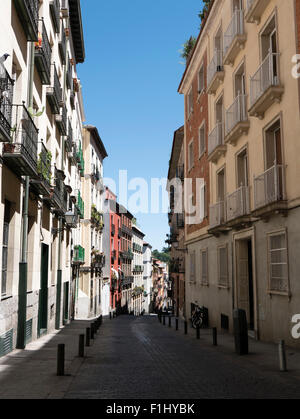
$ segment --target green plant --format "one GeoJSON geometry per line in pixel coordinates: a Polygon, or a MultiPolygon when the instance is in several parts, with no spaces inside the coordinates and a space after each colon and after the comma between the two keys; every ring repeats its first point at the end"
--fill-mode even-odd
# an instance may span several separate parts
{"type": "Polygon", "coordinates": [[[49,151],[45,152],[41,152],[38,159],[37,166],[38,173],[42,176],[44,180],[48,181],[48,183],[51,183],[51,178],[52,176],[51,171],[52,153],[49,151]]]}
{"type": "Polygon", "coordinates": [[[42,110],[35,113],[34,112],[33,108],[31,106],[30,108],[29,106],[28,111],[32,118],[33,117],[39,117],[44,113],[45,107],[42,108],[42,110]]]}
{"type": "Polygon", "coordinates": [[[183,49],[181,52],[181,57],[185,59],[186,61],[188,60],[193,49],[196,43],[196,38],[192,36],[183,44],[183,49]]]}

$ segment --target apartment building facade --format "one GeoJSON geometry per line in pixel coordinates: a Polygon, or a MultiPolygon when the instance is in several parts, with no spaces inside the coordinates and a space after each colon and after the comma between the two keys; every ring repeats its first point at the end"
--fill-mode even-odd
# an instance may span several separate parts
{"type": "Polygon", "coordinates": [[[132,225],[132,234],[133,232],[132,241],[132,250],[133,254],[132,269],[134,281],[133,284],[132,296],[133,310],[135,315],[140,315],[143,310],[144,290],[145,292],[144,286],[143,275],[144,271],[143,254],[143,247],[144,239],[145,235],[136,224],[135,219],[132,225]]]}
{"type": "Polygon", "coordinates": [[[0,51],[8,55],[0,70],[1,167],[0,240],[1,252],[0,351],[2,356],[16,347],[23,349],[29,341],[37,338],[69,321],[74,310],[73,279],[73,242],[80,233],[80,210],[75,191],[80,190],[82,173],[79,161],[83,161],[77,147],[81,139],[84,114],[80,85],[75,66],[83,62],[85,55],[79,1],[75,0],[62,4],[58,1],[19,0],[5,1],[1,6],[1,26],[3,31],[0,42],[0,51]]]}
{"type": "Polygon", "coordinates": [[[185,258],[186,254],[185,233],[184,181],[185,177],[184,170],[185,165],[184,150],[184,127],[180,127],[174,134],[171,156],[169,164],[168,181],[168,189],[170,201],[170,210],[168,217],[170,228],[170,234],[167,242],[170,247],[170,254],[171,258],[170,269],[170,279],[172,286],[173,295],[172,296],[174,312],[177,317],[185,318],[185,291],[186,287],[185,278],[185,258]]]}
{"type": "MultiPolygon", "coordinates": [[[[253,0],[245,1],[212,1],[196,45],[182,80],[179,91],[186,95],[186,113],[190,107],[188,98],[190,86],[201,66],[202,51],[207,50],[207,62],[206,93],[208,97],[208,147],[210,204],[208,213],[207,232],[202,231],[200,249],[187,240],[188,254],[187,270],[189,281],[195,284],[193,292],[187,296],[187,311],[191,311],[192,303],[208,308],[210,324],[233,331],[232,313],[235,308],[245,309],[247,315],[249,330],[254,338],[269,341],[284,339],[291,345],[296,345],[290,334],[292,316],[297,313],[299,305],[299,285],[297,280],[299,240],[299,204],[300,192],[298,183],[299,169],[296,156],[299,152],[299,145],[296,139],[300,131],[299,118],[294,118],[293,113],[299,109],[299,80],[292,76],[293,58],[297,51],[297,2],[292,0],[284,2],[274,0],[262,1],[253,0]]],[[[189,131],[189,121],[186,116],[185,130],[187,136],[189,131]]]]}
{"type": "MultiPolygon", "coordinates": [[[[85,254],[84,263],[79,270],[79,282],[76,312],[77,317],[83,319],[92,318],[103,314],[102,300],[105,307],[107,299],[107,287],[103,280],[103,274],[102,270],[105,263],[105,258],[103,248],[108,243],[103,241],[104,215],[104,204],[105,192],[103,180],[103,165],[104,159],[108,156],[106,150],[96,127],[89,125],[85,125],[83,129],[83,141],[82,146],[84,161],[84,176],[82,180],[82,197],[85,208],[84,220],[82,220],[82,233],[78,247],[78,251],[85,254]]],[[[80,193],[77,198],[80,199],[80,193]]]]}
{"type": "Polygon", "coordinates": [[[143,304],[142,308],[145,314],[150,314],[151,310],[151,302],[153,289],[152,276],[152,246],[148,243],[144,242],[143,245],[143,264],[144,268],[143,273],[143,279],[144,293],[143,304]]]}

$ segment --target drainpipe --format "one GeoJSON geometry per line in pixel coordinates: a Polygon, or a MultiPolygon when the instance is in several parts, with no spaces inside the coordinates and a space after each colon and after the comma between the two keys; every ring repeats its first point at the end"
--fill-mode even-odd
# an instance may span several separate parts
{"type": "MultiPolygon", "coordinates": [[[[22,232],[21,255],[21,261],[19,264],[19,275],[18,298],[18,315],[17,338],[16,349],[25,349],[26,345],[25,337],[26,331],[27,303],[27,284],[28,264],[27,260],[28,246],[28,216],[29,194],[29,184],[30,180],[29,176],[25,176],[25,181],[23,201],[23,209],[22,220],[23,228],[22,232]]],[[[29,107],[33,107],[33,90],[34,68],[34,57],[35,49],[34,42],[30,42],[29,65],[29,77],[28,82],[27,105],[29,107]]]]}
{"type": "MultiPolygon", "coordinates": [[[[62,272],[61,261],[62,257],[61,253],[62,249],[61,243],[63,230],[63,217],[59,216],[58,231],[59,231],[58,236],[58,259],[57,278],[57,282],[56,305],[56,310],[55,329],[58,330],[60,329],[61,311],[61,304],[62,282],[62,272]]],[[[66,79],[68,64],[67,60],[68,58],[68,43],[69,35],[66,39],[66,46],[65,61],[63,83],[63,90],[62,95],[63,103],[65,103],[66,91],[66,79]]],[[[62,139],[61,144],[61,170],[64,171],[64,167],[65,147],[64,139],[62,139]]],[[[67,27],[69,27],[69,19],[67,19],[67,27]]]]}

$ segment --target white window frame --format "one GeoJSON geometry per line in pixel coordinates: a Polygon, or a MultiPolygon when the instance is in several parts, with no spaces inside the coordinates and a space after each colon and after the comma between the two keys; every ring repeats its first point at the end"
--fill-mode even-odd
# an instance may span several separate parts
{"type": "Polygon", "coordinates": [[[204,68],[204,64],[203,61],[198,72],[198,94],[201,95],[205,90],[205,75],[204,68]],[[202,87],[201,85],[202,83],[202,87]]]}
{"type": "Polygon", "coordinates": [[[218,269],[218,288],[229,289],[229,272],[228,253],[228,246],[229,245],[226,244],[218,246],[217,251],[218,269]],[[220,278],[221,273],[220,266],[220,252],[222,249],[226,249],[227,270],[226,275],[226,285],[225,283],[221,283],[220,278]]]}
{"type": "Polygon", "coordinates": [[[192,87],[191,87],[187,96],[187,110],[188,118],[190,118],[191,114],[192,114],[194,109],[193,108],[193,91],[192,87]]]}
{"type": "Polygon", "coordinates": [[[290,296],[290,292],[289,271],[289,259],[288,242],[288,238],[287,229],[276,230],[278,231],[269,232],[267,235],[267,252],[268,254],[267,258],[268,264],[268,293],[271,294],[275,294],[279,295],[290,296]],[[278,251],[278,250],[285,251],[286,257],[286,263],[281,262],[280,264],[285,264],[287,268],[287,278],[285,278],[286,282],[286,289],[288,290],[284,291],[277,290],[272,286],[271,269],[272,265],[271,258],[271,252],[278,251]],[[273,237],[280,236],[282,235],[286,236],[285,237],[285,247],[281,249],[272,249],[271,251],[271,238],[273,237]]]}
{"type": "Polygon", "coordinates": [[[199,128],[198,133],[199,151],[199,159],[205,154],[206,150],[206,130],[205,121],[204,121],[199,128]],[[204,147],[202,151],[201,150],[201,134],[202,130],[204,134],[204,147]]]}
{"type": "Polygon", "coordinates": [[[208,248],[206,248],[200,250],[200,267],[201,265],[200,272],[200,281],[202,286],[209,286],[209,273],[208,254],[208,248]],[[203,255],[206,254],[206,280],[203,279],[203,255]]]}
{"type": "Polygon", "coordinates": [[[192,139],[188,145],[188,170],[191,171],[194,167],[194,163],[195,158],[194,151],[194,139],[192,139]],[[191,156],[191,151],[190,153],[191,148],[192,146],[192,159],[191,156]]]}

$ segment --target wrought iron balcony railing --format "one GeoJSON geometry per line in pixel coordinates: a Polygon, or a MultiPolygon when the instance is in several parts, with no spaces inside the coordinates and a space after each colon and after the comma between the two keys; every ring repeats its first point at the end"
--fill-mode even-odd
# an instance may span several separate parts
{"type": "Polygon", "coordinates": [[[51,186],[51,181],[52,175],[51,171],[52,155],[42,143],[41,146],[41,150],[38,156],[37,167],[38,179],[31,180],[31,185],[36,192],[41,195],[46,196],[50,196],[51,186]]]}
{"type": "Polygon", "coordinates": [[[38,27],[39,5],[39,0],[14,0],[15,7],[25,34],[28,41],[34,42],[38,41],[38,27]]]}
{"type": "Polygon", "coordinates": [[[223,122],[218,122],[215,127],[210,133],[208,136],[208,156],[209,158],[213,156],[218,150],[222,150],[224,146],[224,126],[223,122]]]}
{"type": "Polygon", "coordinates": [[[60,36],[59,47],[59,51],[62,64],[65,65],[66,63],[66,44],[67,40],[66,39],[66,35],[64,25],[62,21],[61,25],[60,36]]]}
{"type": "Polygon", "coordinates": [[[284,166],[275,164],[274,166],[267,170],[259,176],[254,179],[254,204],[256,210],[267,205],[277,202],[282,201],[286,199],[285,193],[284,180],[284,166]]]}
{"type": "Polygon", "coordinates": [[[121,227],[121,231],[125,234],[129,235],[127,236],[132,236],[133,234],[131,229],[125,225],[122,225],[121,227]]]}
{"type": "Polygon", "coordinates": [[[60,108],[62,101],[62,90],[57,71],[55,64],[51,64],[51,80],[50,85],[47,89],[46,96],[47,94],[47,99],[51,108],[52,114],[59,115],[60,113],[60,108]]]}
{"type": "Polygon", "coordinates": [[[49,2],[51,16],[54,27],[56,33],[59,33],[60,29],[60,0],[50,0],[50,4],[49,2]]]}
{"type": "MultiPolygon", "coordinates": [[[[233,103],[226,112],[225,131],[225,137],[229,135],[237,126],[248,121],[247,100],[247,95],[239,94],[235,99],[233,103]]],[[[245,131],[248,127],[249,129],[249,124],[244,128],[245,131]]],[[[242,130],[243,132],[243,127],[242,130]]]]}
{"type": "Polygon", "coordinates": [[[247,215],[250,213],[250,202],[249,187],[245,186],[241,186],[241,187],[237,189],[234,193],[230,194],[226,199],[226,210],[227,214],[226,218],[227,222],[234,220],[247,215]]]}
{"type": "Polygon", "coordinates": [[[56,115],[56,123],[60,132],[60,133],[62,136],[66,136],[67,134],[67,109],[65,105],[61,108],[60,114],[56,115]]]}
{"type": "Polygon", "coordinates": [[[36,65],[41,81],[43,85],[49,85],[51,81],[51,55],[52,53],[50,44],[43,18],[39,22],[39,40],[35,44],[35,61],[36,65]]]}
{"type": "Polygon", "coordinates": [[[210,227],[212,228],[217,227],[223,225],[226,221],[225,201],[221,201],[216,204],[210,206],[210,227]]]}
{"type": "Polygon", "coordinates": [[[38,176],[37,169],[37,154],[38,134],[38,130],[35,125],[32,118],[27,109],[24,105],[12,105],[12,140],[8,143],[4,143],[3,150],[3,158],[6,164],[19,176],[26,175],[35,178],[38,176]]]}
{"type": "Polygon", "coordinates": [[[12,115],[12,111],[13,91],[14,81],[10,77],[8,73],[2,64],[0,64],[0,141],[10,141],[11,135],[12,115]]]}
{"type": "Polygon", "coordinates": [[[217,89],[218,83],[219,85],[219,80],[221,80],[224,78],[223,73],[224,73],[223,60],[223,55],[221,50],[216,50],[207,70],[207,74],[208,92],[210,93],[214,93],[217,89]],[[217,84],[214,82],[217,81],[217,84]]]}
{"type": "Polygon", "coordinates": [[[224,64],[230,64],[234,62],[234,60],[239,52],[243,43],[245,43],[246,39],[244,24],[244,11],[242,10],[236,9],[233,14],[231,21],[224,35],[224,39],[223,43],[224,45],[224,53],[223,51],[224,59],[224,64]]]}
{"type": "Polygon", "coordinates": [[[68,57],[68,61],[67,66],[68,64],[67,71],[66,80],[67,88],[70,90],[72,87],[72,66],[71,61],[68,57]]]}
{"type": "Polygon", "coordinates": [[[69,118],[68,125],[68,133],[65,142],[65,146],[66,150],[68,153],[72,153],[73,145],[73,131],[70,119],[69,118]]]}
{"type": "Polygon", "coordinates": [[[280,87],[279,68],[279,61],[280,53],[269,53],[265,58],[254,75],[250,79],[250,115],[259,114],[264,112],[268,106],[274,103],[274,98],[277,98],[278,94],[280,97],[282,93],[281,88],[276,95],[276,88],[280,87]],[[265,98],[268,102],[267,104],[259,103],[266,92],[272,87],[274,88],[270,98],[265,98]],[[254,106],[257,104],[258,103],[258,106],[254,106]]]}

